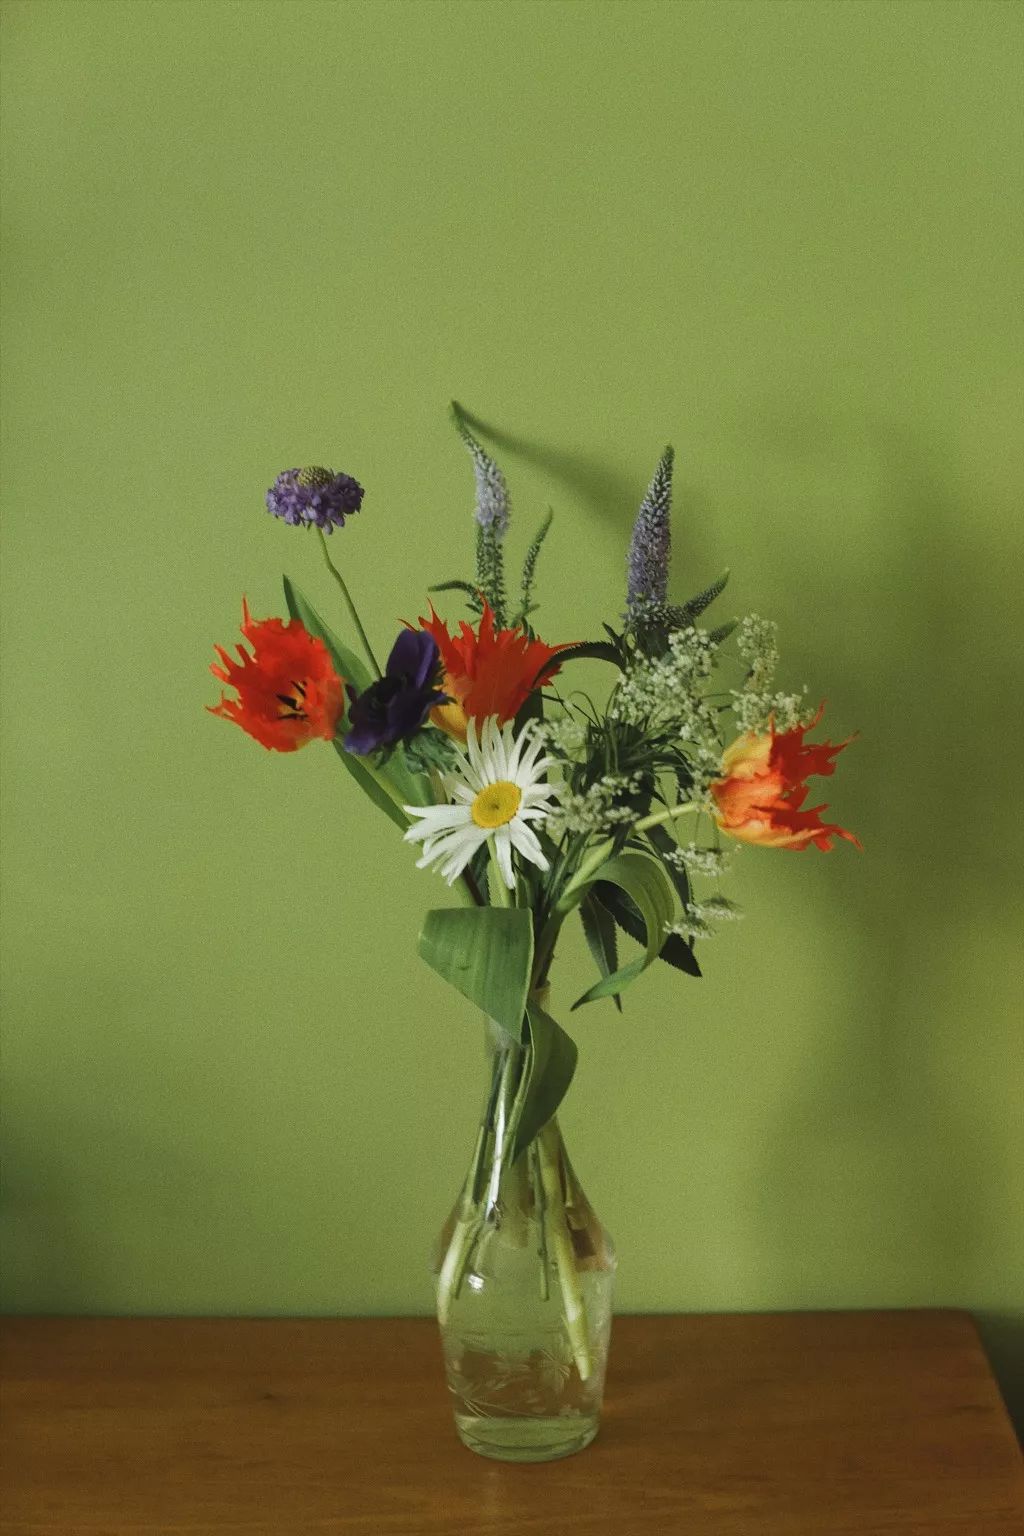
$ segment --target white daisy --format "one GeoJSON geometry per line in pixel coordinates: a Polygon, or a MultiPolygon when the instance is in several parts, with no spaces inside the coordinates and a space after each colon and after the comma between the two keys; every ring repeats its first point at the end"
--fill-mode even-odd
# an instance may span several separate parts
{"type": "Polygon", "coordinates": [[[515,739],[511,722],[500,728],[494,715],[485,719],[478,742],[474,720],[468,721],[466,753],[458,752],[456,769],[443,777],[451,803],[443,806],[404,806],[406,813],[419,820],[405,832],[405,841],[424,843],[417,868],[436,864],[451,886],[485,842],[491,841],[501,877],[509,888],[514,888],[512,850],[544,871],[549,867],[539,841],[528,823],[546,820],[554,791],[543,776],[554,759],[539,756],[544,746],[531,721],[515,739]]]}

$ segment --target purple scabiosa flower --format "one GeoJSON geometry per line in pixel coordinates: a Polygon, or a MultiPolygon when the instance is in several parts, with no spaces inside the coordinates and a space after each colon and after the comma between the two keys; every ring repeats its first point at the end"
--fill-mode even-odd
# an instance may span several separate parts
{"type": "Polygon", "coordinates": [[[266,496],[267,508],[271,514],[294,526],[315,526],[328,533],[335,527],[344,527],[346,515],[360,509],[364,493],[362,486],[350,476],[319,466],[289,469],[279,474],[266,496]]]}
{"type": "Polygon", "coordinates": [[[673,448],[667,447],[659,462],[636,518],[629,546],[627,604],[631,615],[652,604],[664,604],[667,597],[668,571],[671,543],[670,519],[672,488],[673,448]]]}
{"type": "Polygon", "coordinates": [[[384,675],[358,695],[350,688],[349,730],[344,740],[345,749],[355,754],[364,755],[413,736],[423,724],[432,708],[450,701],[437,686],[441,672],[440,653],[434,638],[423,630],[405,629],[398,637],[388,659],[384,675]]]}

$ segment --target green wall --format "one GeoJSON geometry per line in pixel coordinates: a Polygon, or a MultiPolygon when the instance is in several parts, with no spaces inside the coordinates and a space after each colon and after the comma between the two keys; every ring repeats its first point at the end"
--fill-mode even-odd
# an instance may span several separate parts
{"type": "MultiPolygon", "coordinates": [[[[622,1020],[607,1003],[572,1017],[582,1064],[564,1119],[580,1173],[619,1245],[623,1310],[963,1305],[980,1315],[1012,1393],[1021,1319],[1019,632],[1022,8],[1004,3],[304,3],[28,3],[5,5],[4,613],[5,1300],[12,1310],[345,1313],[428,1310],[427,1252],[467,1160],[484,1079],[478,1022],[415,957],[419,916],[445,892],[352,791],[328,748],[275,758],[209,714],[211,645],[234,639],[243,590],[259,614],[279,611],[282,569],[333,604],[314,542],[266,517],[261,495],[278,468],[312,460],[343,466],[369,488],[363,513],[333,542],[380,642],[423,607],[423,586],[468,563],[472,477],[445,415],[452,394],[500,432],[523,542],[549,500],[557,510],[540,577],[544,634],[580,638],[620,611],[627,526],[664,441],[677,446],[676,592],[733,566],[727,611],[775,615],[791,677],[827,697],[834,734],[859,729],[830,797],[867,852],[742,853],[732,888],[749,915],[707,947],[704,981],[652,974],[632,991],[622,1020]]],[[[574,940],[555,985],[559,1013],[587,970],[574,940]]]]}

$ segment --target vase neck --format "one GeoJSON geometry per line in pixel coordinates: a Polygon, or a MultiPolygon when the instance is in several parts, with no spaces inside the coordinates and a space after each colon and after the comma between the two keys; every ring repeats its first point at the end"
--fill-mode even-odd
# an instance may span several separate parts
{"type": "Polygon", "coordinates": [[[487,1020],[487,1040],[490,1069],[490,1079],[483,1123],[489,1127],[491,1157],[507,1167],[513,1162],[511,1154],[517,1116],[517,1099],[531,1064],[531,1047],[511,1035],[492,1020],[487,1020]]]}
{"type": "Polygon", "coordinates": [[[522,1105],[522,1088],[532,1063],[532,1048],[488,1019],[486,1033],[490,1065],[490,1079],[473,1166],[467,1188],[472,1201],[479,1202],[485,1211],[500,1206],[509,1210],[534,1204],[539,1186],[541,1154],[551,1170],[556,1168],[563,1198],[572,1199],[578,1187],[565,1147],[556,1115],[551,1118],[530,1142],[515,1154],[516,1132],[522,1105]]]}

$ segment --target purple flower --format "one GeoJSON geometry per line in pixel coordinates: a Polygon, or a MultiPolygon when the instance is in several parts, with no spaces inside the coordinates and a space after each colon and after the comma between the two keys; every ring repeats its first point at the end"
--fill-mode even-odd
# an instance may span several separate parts
{"type": "Polygon", "coordinates": [[[360,509],[364,493],[362,486],[352,477],[318,466],[289,469],[279,474],[266,496],[267,507],[271,514],[294,526],[316,526],[329,534],[335,526],[344,527],[346,515],[360,509]]]}
{"type": "Polygon", "coordinates": [[[350,688],[349,730],[344,741],[345,749],[361,756],[412,737],[423,724],[431,708],[447,702],[447,697],[437,686],[441,670],[439,648],[431,635],[419,629],[405,629],[398,637],[388,659],[384,675],[358,695],[350,688]]]}
{"type": "Polygon", "coordinates": [[[480,528],[490,533],[495,540],[501,542],[507,531],[510,514],[510,497],[505,477],[495,462],[486,452],[467,427],[459,406],[453,401],[452,410],[454,423],[470,454],[473,464],[476,488],[475,518],[480,528]]]}
{"type": "Polygon", "coordinates": [[[670,446],[664,452],[636,517],[629,550],[627,605],[632,613],[650,604],[662,604],[666,602],[671,541],[670,517],[672,490],[673,451],[670,446]]]}

